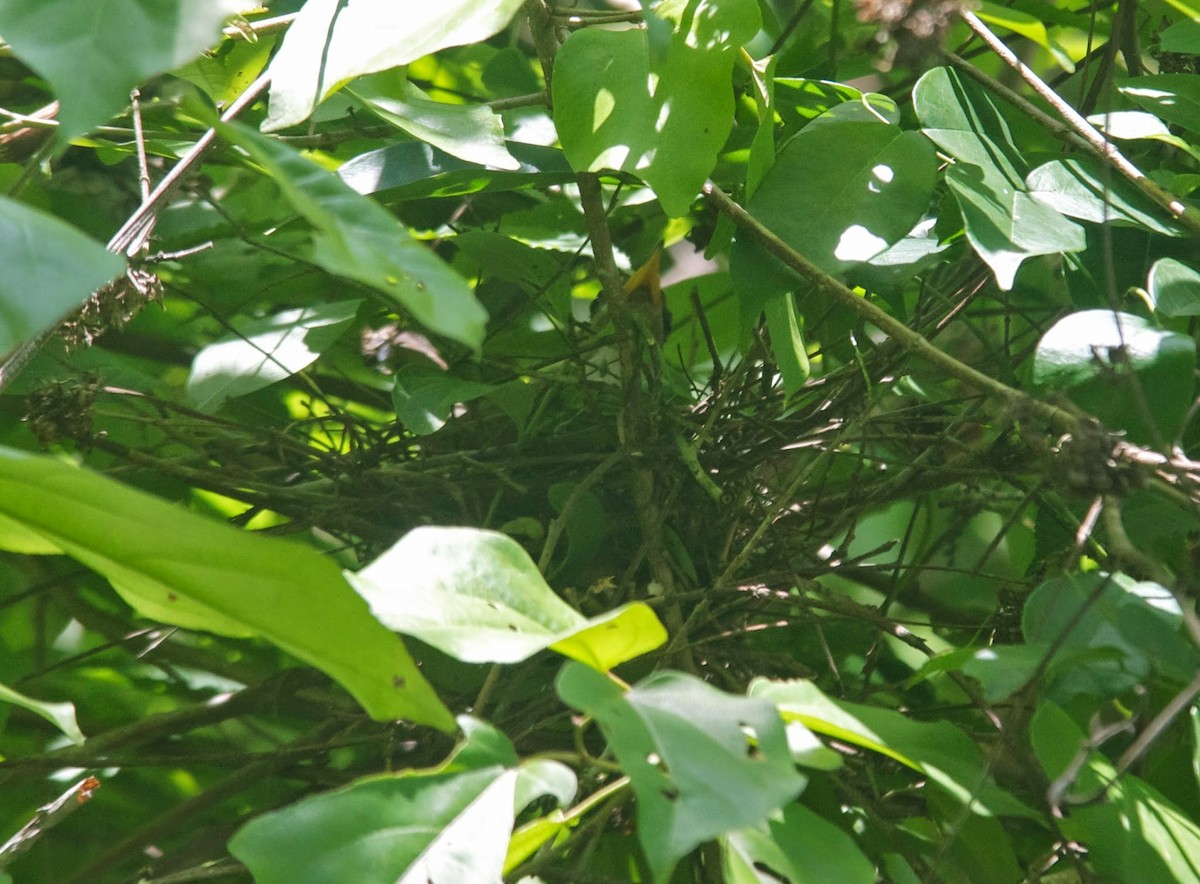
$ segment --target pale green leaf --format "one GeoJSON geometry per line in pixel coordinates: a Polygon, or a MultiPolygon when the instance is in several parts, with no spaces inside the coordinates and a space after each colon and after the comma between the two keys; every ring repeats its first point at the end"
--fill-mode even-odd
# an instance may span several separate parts
{"type": "Polygon", "coordinates": [[[440,50],[485,40],[507,25],[523,0],[448,0],[401,3],[390,0],[359,0],[348,4],[334,0],[309,0],[287,33],[282,46],[268,70],[272,78],[268,115],[263,124],[264,131],[274,131],[304,121],[316,106],[343,83],[361,75],[398,67],[440,50]]]}
{"type": "Polygon", "coordinates": [[[433,100],[411,83],[405,81],[403,99],[394,98],[365,82],[346,91],[377,116],[416,138],[465,161],[502,170],[517,171],[522,166],[506,149],[502,123],[499,115],[483,105],[450,104],[433,100]]]}
{"type": "Polygon", "coordinates": [[[46,720],[56,727],[76,745],[82,745],[86,740],[77,723],[74,704],[67,702],[54,702],[38,701],[0,683],[0,702],[5,702],[21,707],[46,720]]]}
{"type": "Polygon", "coordinates": [[[785,720],[797,720],[816,733],[885,755],[927,777],[976,813],[1033,816],[1031,811],[1010,795],[998,789],[990,779],[986,758],[968,735],[947,722],[919,722],[894,711],[830,699],[809,681],[775,681],[759,678],[750,684],[749,696],[772,701],[785,720]]]}
{"type": "Polygon", "coordinates": [[[1200,315],[1200,272],[1172,258],[1164,258],[1157,261],[1150,269],[1147,288],[1154,310],[1161,315],[1171,317],[1200,315]]]}
{"type": "Polygon", "coordinates": [[[109,579],[126,600],[145,615],[171,624],[225,634],[260,636],[338,680],[378,720],[405,718],[447,729],[453,722],[397,637],[379,625],[329,560],[303,545],[253,535],[209,519],[60,460],[0,448],[0,513],[109,579]]]}
{"type": "Polygon", "coordinates": [[[4,197],[0,197],[0,294],[0,355],[51,327],[71,310],[80,306],[91,294],[123,271],[124,261],[76,229],[56,218],[4,197]]]}
{"type": "Polygon", "coordinates": [[[200,411],[214,411],[229,399],[244,395],[291,376],[312,364],[345,330],[354,318],[361,301],[355,300],[316,305],[306,308],[285,311],[263,319],[234,323],[235,333],[201,349],[194,359],[186,390],[187,400],[200,411]]]}
{"type": "Polygon", "coordinates": [[[63,144],[110,119],[129,103],[131,90],[154,75],[183,65],[219,41],[222,23],[232,15],[258,6],[251,0],[109,0],[0,0],[0,32],[16,54],[49,82],[61,104],[59,136],[63,144]]]}
{"type": "Polygon", "coordinates": [[[1193,400],[1193,373],[1196,363],[1196,349],[1191,337],[1158,328],[1139,316],[1100,309],[1075,312],[1059,320],[1041,337],[1034,355],[1031,378],[1035,388],[1066,393],[1077,405],[1099,418],[1111,430],[1127,430],[1134,439],[1150,441],[1157,435],[1173,438],[1193,400]],[[1153,418],[1153,427],[1147,425],[1146,417],[1153,418]]]}
{"type": "Polygon", "coordinates": [[[762,824],[772,812],[793,799],[807,783],[794,769],[782,720],[769,702],[726,694],[692,676],[670,671],[658,672],[627,691],[595,671],[574,663],[566,665],[556,684],[563,700],[596,720],[623,769],[630,777],[638,802],[637,834],[657,882],[667,881],[677,861],[701,843],[729,831],[762,824]]]}
{"type": "Polygon", "coordinates": [[[242,147],[271,174],[293,206],[316,228],[314,260],[329,272],[362,282],[393,298],[429,328],[474,348],[481,343],[487,316],[466,282],[377,203],[353,190],[340,179],[284,145],[234,123],[222,127],[228,138],[242,147]]]}
{"type": "Polygon", "coordinates": [[[1194,74],[1180,73],[1169,73],[1130,78],[1118,82],[1119,92],[1136,104],[1166,121],[1180,126],[1195,134],[1200,134],[1200,78],[1194,74]]]}
{"type": "Polygon", "coordinates": [[[547,647],[604,671],[662,645],[667,634],[650,608],[643,603],[632,603],[593,618],[585,618],[555,595],[523,548],[507,535],[478,529],[424,527],[413,530],[363,570],[346,575],[381,622],[393,630],[415,636],[462,661],[516,663],[547,647]]]}
{"type": "Polygon", "coordinates": [[[1183,229],[1147,197],[1122,179],[1105,172],[1098,162],[1087,158],[1052,160],[1029,173],[1026,183],[1030,196],[1064,215],[1095,223],[1110,223],[1122,226],[1132,226],[1169,235],[1180,236],[1183,229]]]}
{"type": "Polygon", "coordinates": [[[450,758],[438,768],[363,778],[340,790],[321,794],[250,821],[229,843],[230,852],[248,866],[258,884],[280,884],[303,881],[307,884],[376,884],[499,881],[515,817],[529,802],[546,793],[564,804],[575,794],[575,774],[556,762],[542,760],[519,765],[511,744],[502,733],[482,722],[464,716],[458,720],[466,736],[450,758]]]}

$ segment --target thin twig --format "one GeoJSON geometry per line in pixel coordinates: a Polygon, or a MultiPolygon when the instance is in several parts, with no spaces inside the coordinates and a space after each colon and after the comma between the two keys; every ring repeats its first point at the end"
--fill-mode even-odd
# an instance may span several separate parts
{"type": "MultiPolygon", "coordinates": [[[[148,241],[156,219],[168,199],[185,175],[201,158],[216,139],[216,128],[211,128],[206,131],[146,198],[139,207],[107,244],[108,250],[128,258],[136,255],[148,241]]],[[[59,328],[56,324],[19,346],[0,366],[0,393],[14,380],[59,328]]],[[[263,73],[221,116],[221,123],[230,122],[257,100],[269,83],[269,76],[263,73]]]]}
{"type": "Polygon", "coordinates": [[[1200,236],[1200,215],[1151,180],[1133,164],[1077,111],[1029,68],[972,12],[964,10],[961,14],[966,24],[1043,99],[1064,119],[1079,136],[1089,143],[1096,153],[1155,202],[1186,226],[1193,235],[1200,236]]]}
{"type": "Polygon", "coordinates": [[[27,823],[0,848],[0,873],[9,866],[13,860],[29,849],[47,832],[76,810],[89,801],[93,794],[101,785],[99,779],[89,776],[74,785],[55,800],[37,809],[32,819],[27,823]]]}

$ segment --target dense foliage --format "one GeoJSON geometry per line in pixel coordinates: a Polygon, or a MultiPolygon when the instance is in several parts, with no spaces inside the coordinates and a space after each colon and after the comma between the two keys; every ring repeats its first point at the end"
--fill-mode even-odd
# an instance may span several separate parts
{"type": "Polygon", "coordinates": [[[1200,469],[1196,350],[1200,295],[1200,10],[1192,0],[1016,0],[962,7],[948,0],[664,0],[645,4],[352,0],[0,1],[0,550],[0,841],[0,881],[545,882],[1200,881],[1200,618],[1200,469]]]}

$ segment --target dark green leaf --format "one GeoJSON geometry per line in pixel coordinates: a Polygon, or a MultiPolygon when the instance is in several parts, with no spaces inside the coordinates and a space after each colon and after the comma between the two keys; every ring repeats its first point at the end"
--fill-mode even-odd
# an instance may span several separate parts
{"type": "Polygon", "coordinates": [[[0,31],[17,56],[34,68],[51,84],[61,104],[59,137],[61,145],[105,122],[129,104],[131,90],[154,75],[181,66],[218,41],[222,23],[231,15],[256,7],[256,3],[244,0],[118,0],[98,4],[90,0],[0,0],[0,31]]]}
{"type": "Polygon", "coordinates": [[[956,165],[946,171],[946,180],[958,200],[968,239],[978,254],[991,267],[1002,290],[1011,290],[1020,265],[1032,256],[1082,251],[1087,246],[1084,230],[1029,194],[1000,183],[996,176],[986,177],[978,166],[956,165]]]}
{"type": "Polygon", "coordinates": [[[120,274],[125,262],[74,228],[53,217],[0,196],[0,309],[0,355],[49,328],[71,310],[81,305],[93,292],[120,274]]]}
{"type": "Polygon", "coordinates": [[[76,712],[74,703],[38,701],[0,683],[0,702],[12,704],[27,710],[51,723],[75,744],[80,745],[86,741],[76,721],[76,712]]]}
{"type": "Polygon", "coordinates": [[[876,879],[875,867],[863,854],[853,839],[842,830],[798,803],[786,805],[780,815],[757,827],[732,832],[723,839],[727,875],[733,866],[746,870],[740,878],[730,874],[727,880],[762,881],[752,869],[769,870],[771,874],[793,884],[805,884],[809,882],[838,882],[842,884],[872,884],[876,879]]]}

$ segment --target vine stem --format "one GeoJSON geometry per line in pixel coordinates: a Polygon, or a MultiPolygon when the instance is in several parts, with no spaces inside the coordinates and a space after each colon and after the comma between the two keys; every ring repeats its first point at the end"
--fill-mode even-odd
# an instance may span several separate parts
{"type": "Polygon", "coordinates": [[[986,43],[990,49],[1010,67],[1044,100],[1063,118],[1066,122],[1098,155],[1151,199],[1183,224],[1193,236],[1200,236],[1200,216],[1175,196],[1169,193],[1148,177],[1121,153],[1119,149],[1025,64],[972,11],[964,10],[960,13],[967,26],[986,43]]]}
{"type": "Polygon", "coordinates": [[[905,350],[938,366],[965,384],[1007,404],[1039,418],[1057,432],[1066,433],[1079,429],[1079,418],[1065,410],[1036,399],[962,362],[936,347],[923,336],[865,298],[860,296],[797,252],[712,182],[707,182],[703,189],[704,195],[716,208],[757,239],[766,250],[813,285],[824,295],[854,311],[860,318],[872,324],[905,350]]]}

